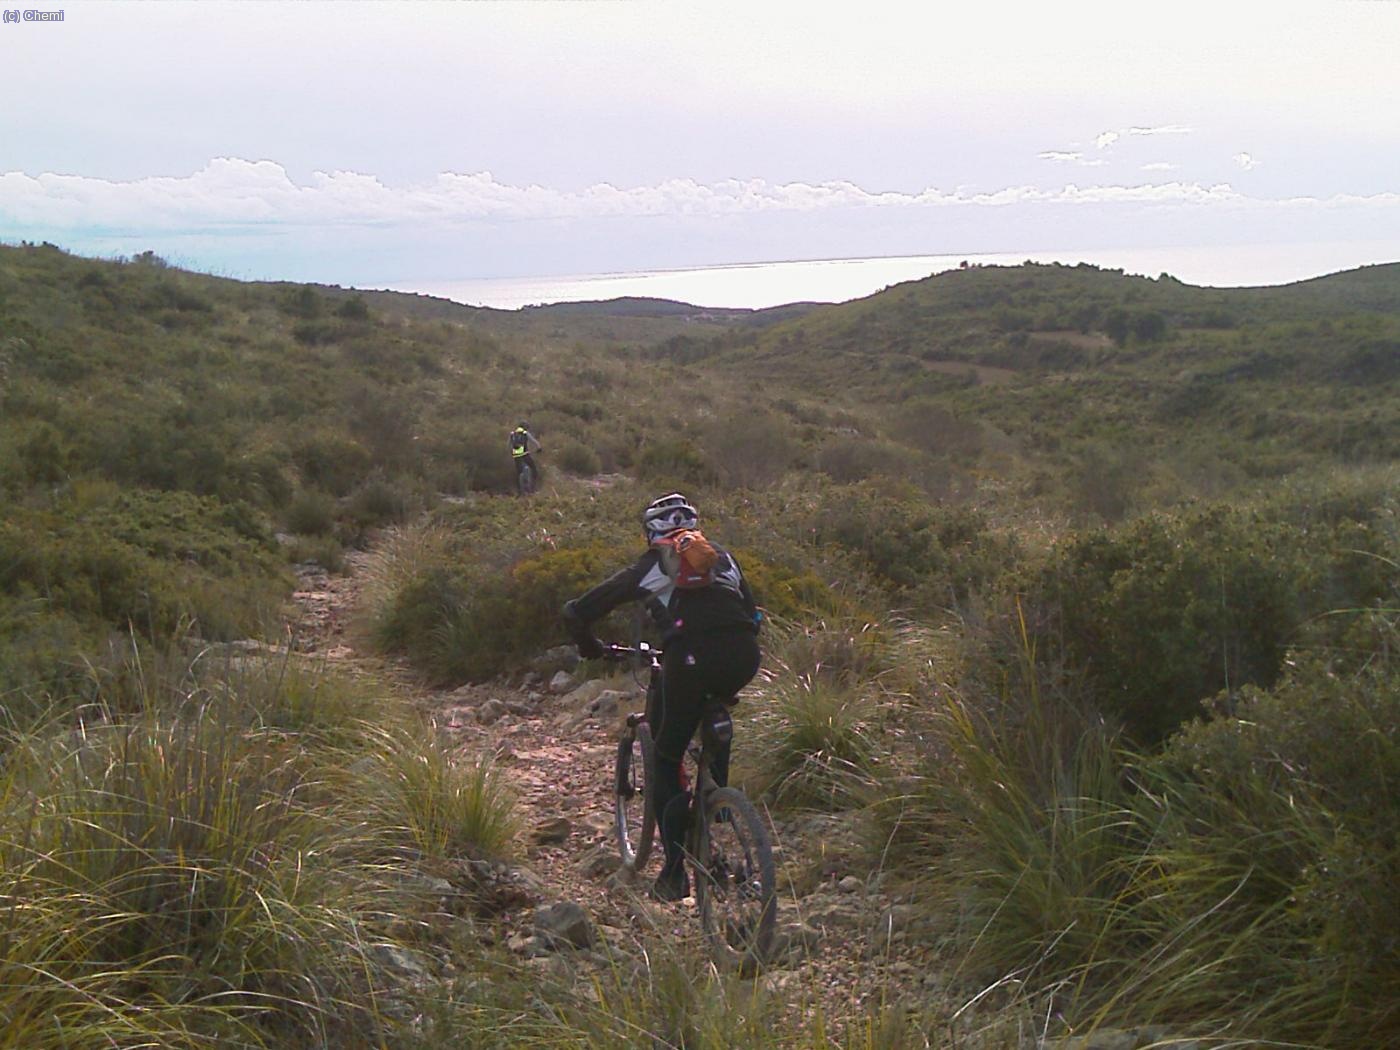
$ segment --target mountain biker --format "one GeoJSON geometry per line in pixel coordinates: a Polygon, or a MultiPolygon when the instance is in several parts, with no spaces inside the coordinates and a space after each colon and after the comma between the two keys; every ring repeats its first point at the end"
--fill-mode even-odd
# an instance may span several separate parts
{"type": "Polygon", "coordinates": [[[528,428],[526,421],[520,421],[518,425],[510,434],[510,448],[517,476],[517,492],[523,492],[523,477],[527,466],[537,479],[538,469],[533,459],[532,453],[540,451],[541,445],[528,428]]]}
{"type": "MultiPolygon", "coordinates": [[[[649,548],[633,563],[565,605],[562,616],[582,658],[597,659],[605,652],[591,625],[625,602],[641,602],[661,632],[664,651],[660,689],[646,701],[656,747],[653,808],[658,817],[666,861],[652,888],[652,896],[665,901],[682,900],[690,891],[682,857],[688,799],[681,787],[680,770],[686,747],[699,726],[706,700],[712,697],[732,706],[739,692],[756,674],[761,658],[756,636],[761,615],[736,560],[718,547],[712,583],[696,588],[679,588],[663,566],[660,544],[669,535],[698,526],[698,513],[684,496],[675,492],[652,501],[640,517],[649,548]]],[[[710,770],[718,786],[728,784],[729,744],[723,743],[710,770]]]]}

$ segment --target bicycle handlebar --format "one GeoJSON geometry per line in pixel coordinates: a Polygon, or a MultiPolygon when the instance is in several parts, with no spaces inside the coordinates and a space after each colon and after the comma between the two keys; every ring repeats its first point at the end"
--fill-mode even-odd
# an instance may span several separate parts
{"type": "Polygon", "coordinates": [[[642,641],[637,647],[617,644],[608,644],[604,646],[602,659],[623,662],[635,656],[640,656],[660,659],[663,653],[661,649],[642,641]]]}

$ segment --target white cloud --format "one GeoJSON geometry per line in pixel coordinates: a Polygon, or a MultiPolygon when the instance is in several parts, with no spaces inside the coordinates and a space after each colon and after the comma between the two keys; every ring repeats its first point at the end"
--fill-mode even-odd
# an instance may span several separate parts
{"type": "Polygon", "coordinates": [[[1135,126],[1128,129],[1128,134],[1135,136],[1176,135],[1190,134],[1195,129],[1186,125],[1173,124],[1153,127],[1141,127],[1135,126]]]}
{"type": "MultiPolygon", "coordinates": [[[[439,226],[448,223],[777,214],[832,213],[862,208],[928,208],[1071,204],[1230,205],[1266,207],[1395,205],[1395,195],[1278,198],[1253,198],[1224,183],[1207,186],[1185,180],[1162,184],[1043,187],[1019,186],[986,192],[930,187],[917,192],[871,192],[850,181],[772,183],[759,179],[700,182],[686,178],[627,188],[601,183],[576,191],[498,181],[490,172],[444,173],[420,184],[394,188],[371,175],[347,171],[318,172],[302,185],[275,162],[219,158],[188,177],[154,177],[125,181],[47,174],[33,177],[20,172],[0,173],[0,237],[46,236],[52,231],[84,231],[90,233],[234,233],[287,228],[439,226]]],[[[1104,162],[1049,150],[1041,158],[1089,166],[1104,162]]],[[[1247,153],[1234,158],[1246,171],[1256,165],[1247,153]]],[[[1172,164],[1146,164],[1143,170],[1166,171],[1172,164]]]]}
{"type": "Polygon", "coordinates": [[[1106,149],[1119,139],[1119,133],[1115,131],[1106,131],[1095,137],[1095,147],[1101,150],[1106,149]]]}
{"type": "Polygon", "coordinates": [[[1059,163],[1073,164],[1080,167],[1098,167],[1106,165],[1106,160],[1095,158],[1085,158],[1080,151],[1044,151],[1037,155],[1039,158],[1059,163]]]}
{"type": "Polygon", "coordinates": [[[1252,170],[1258,166],[1258,162],[1248,152],[1242,152],[1237,154],[1232,158],[1236,165],[1246,171],[1252,170]]]}
{"type": "Polygon", "coordinates": [[[1166,162],[1154,162],[1142,165],[1140,170],[1147,171],[1169,171],[1178,169],[1179,165],[1166,162]]]}

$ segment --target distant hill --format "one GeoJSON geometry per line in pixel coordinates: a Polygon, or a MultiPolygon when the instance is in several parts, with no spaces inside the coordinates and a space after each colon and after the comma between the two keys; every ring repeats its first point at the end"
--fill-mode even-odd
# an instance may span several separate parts
{"type": "MultiPolygon", "coordinates": [[[[576,334],[600,338],[617,338],[645,342],[671,337],[699,327],[713,329],[741,326],[761,327],[805,315],[819,304],[798,303],[763,309],[704,307],[667,299],[643,297],[620,297],[616,299],[535,305],[512,310],[472,306],[441,297],[388,290],[370,290],[314,285],[318,293],[335,300],[359,297],[375,310],[414,320],[472,324],[502,332],[557,330],[562,323],[571,326],[576,334]]],[[[269,286],[284,289],[296,286],[276,281],[269,286]]]]}
{"type": "Polygon", "coordinates": [[[1400,456],[1400,264],[1368,267],[1277,288],[1215,289],[1189,286],[1166,275],[1151,280],[1091,266],[1027,265],[954,271],[899,285],[861,300],[817,308],[800,317],[710,345],[708,354],[687,347],[686,358],[721,364],[758,382],[798,389],[811,396],[876,406],[888,416],[903,404],[927,403],[982,422],[1031,447],[1068,450],[1111,433],[1132,434],[1138,450],[1178,443],[1233,448],[1246,459],[1267,450],[1282,464],[1298,448],[1363,459],[1400,456]]]}
{"type": "Polygon", "coordinates": [[[743,325],[764,325],[803,316],[822,304],[812,303],[795,303],[766,308],[728,308],[704,307],[673,300],[644,297],[623,297],[609,300],[570,302],[524,307],[524,313],[559,318],[590,317],[650,317],[679,318],[706,324],[743,325]]]}

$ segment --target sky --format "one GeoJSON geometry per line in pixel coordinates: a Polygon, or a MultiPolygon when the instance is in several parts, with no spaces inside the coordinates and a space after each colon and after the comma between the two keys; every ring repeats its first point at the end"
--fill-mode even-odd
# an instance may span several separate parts
{"type": "Polygon", "coordinates": [[[426,287],[456,280],[627,272],[787,260],[1124,249],[1215,248],[1307,255],[1326,244],[1328,267],[1400,259],[1400,1],[1019,3],[934,4],[884,0],[693,2],[93,2],[24,0],[0,26],[0,241],[48,241],[89,256],[155,251],[177,265],[239,278],[304,280],[367,287],[426,287]],[[24,11],[62,12],[62,21],[25,20],[24,11]]]}

